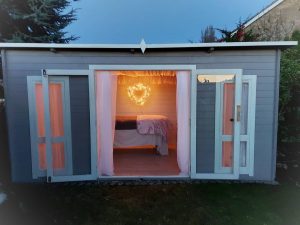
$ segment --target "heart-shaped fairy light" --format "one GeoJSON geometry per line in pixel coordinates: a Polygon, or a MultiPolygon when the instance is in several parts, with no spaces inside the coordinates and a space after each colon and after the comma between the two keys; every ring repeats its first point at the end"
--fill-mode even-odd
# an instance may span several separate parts
{"type": "Polygon", "coordinates": [[[141,83],[137,83],[137,84],[130,86],[127,89],[129,98],[136,103],[136,104],[141,106],[144,105],[150,95],[151,89],[150,87],[145,85],[141,83]]]}

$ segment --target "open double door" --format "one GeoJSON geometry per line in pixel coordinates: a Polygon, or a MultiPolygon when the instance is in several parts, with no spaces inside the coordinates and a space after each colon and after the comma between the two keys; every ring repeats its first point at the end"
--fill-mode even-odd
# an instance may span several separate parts
{"type": "MultiPolygon", "coordinates": [[[[30,114],[30,126],[32,157],[32,168],[33,178],[46,177],[48,182],[94,180],[98,179],[97,168],[98,155],[97,151],[94,83],[93,72],[85,71],[60,71],[42,70],[42,76],[27,76],[28,86],[29,108],[30,114]],[[69,75],[84,76],[88,83],[89,103],[89,128],[90,144],[89,148],[76,151],[72,128],[74,122],[70,102],[74,102],[70,93],[69,75]]],[[[240,174],[253,175],[253,140],[255,101],[255,76],[242,76],[242,70],[191,70],[191,175],[192,179],[238,179],[240,174]]]]}

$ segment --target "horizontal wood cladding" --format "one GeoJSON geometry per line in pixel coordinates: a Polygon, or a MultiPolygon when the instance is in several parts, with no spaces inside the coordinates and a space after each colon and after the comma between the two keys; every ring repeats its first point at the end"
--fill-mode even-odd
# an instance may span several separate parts
{"type": "MultiPolygon", "coordinates": [[[[31,181],[31,165],[30,142],[29,121],[26,76],[41,75],[41,69],[88,69],[90,64],[129,65],[161,65],[165,64],[172,65],[185,64],[196,65],[198,69],[243,69],[243,74],[248,75],[257,75],[257,91],[255,147],[255,159],[254,178],[249,178],[243,175],[242,179],[270,180],[273,179],[271,170],[273,149],[272,144],[274,140],[274,103],[279,100],[275,97],[276,81],[276,50],[240,50],[216,51],[209,53],[201,51],[161,52],[152,52],[143,54],[139,53],[115,52],[99,52],[63,51],[59,50],[55,53],[45,50],[30,51],[14,50],[6,50],[6,72],[5,76],[6,88],[7,117],[9,128],[9,144],[11,153],[13,181],[31,181]]],[[[87,113],[80,102],[73,101],[72,106],[74,110],[74,118],[80,117],[80,113],[87,113]]],[[[74,86],[74,93],[78,89],[77,97],[81,101],[86,98],[86,93],[80,93],[84,90],[74,86]]],[[[210,110],[197,111],[202,114],[202,119],[209,118],[210,110]]],[[[75,128],[72,132],[77,132],[75,128]]]]}

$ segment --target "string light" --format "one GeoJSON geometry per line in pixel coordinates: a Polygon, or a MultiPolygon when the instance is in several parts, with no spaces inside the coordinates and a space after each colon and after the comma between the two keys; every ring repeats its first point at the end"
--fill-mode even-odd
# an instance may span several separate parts
{"type": "Polygon", "coordinates": [[[129,98],[138,105],[143,106],[147,100],[150,95],[151,89],[150,87],[145,85],[141,83],[137,83],[137,84],[130,86],[127,89],[129,98]]]}

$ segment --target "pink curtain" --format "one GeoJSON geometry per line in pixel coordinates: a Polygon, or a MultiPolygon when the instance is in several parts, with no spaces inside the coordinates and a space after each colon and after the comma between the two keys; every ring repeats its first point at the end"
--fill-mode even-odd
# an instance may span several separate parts
{"type": "Polygon", "coordinates": [[[178,165],[182,175],[188,175],[190,168],[190,71],[177,71],[176,75],[177,79],[176,101],[177,113],[177,159],[178,165]]]}
{"type": "MultiPolygon", "coordinates": [[[[224,83],[223,104],[223,135],[233,135],[233,125],[234,123],[230,120],[235,117],[234,116],[234,99],[235,87],[233,83],[224,83]]],[[[233,143],[231,142],[223,142],[222,147],[222,166],[225,167],[232,167],[232,157],[233,143]]]]}
{"type": "MultiPolygon", "coordinates": [[[[59,137],[64,135],[63,118],[63,113],[62,92],[62,88],[61,84],[49,83],[49,101],[50,113],[51,135],[53,137],[59,137]]],[[[37,129],[38,137],[45,137],[44,109],[43,91],[42,84],[35,84],[36,100],[37,124],[37,129]]],[[[62,169],[65,167],[64,148],[64,143],[53,143],[52,147],[53,169],[62,169]]],[[[45,143],[38,144],[39,166],[40,169],[43,170],[47,168],[46,159],[46,147],[45,143]]]]}
{"type": "Polygon", "coordinates": [[[115,128],[116,106],[117,82],[117,76],[113,72],[105,71],[96,71],[96,106],[97,128],[97,137],[98,159],[98,169],[99,175],[106,175],[111,176],[114,174],[113,153],[113,147],[115,128]]]}

